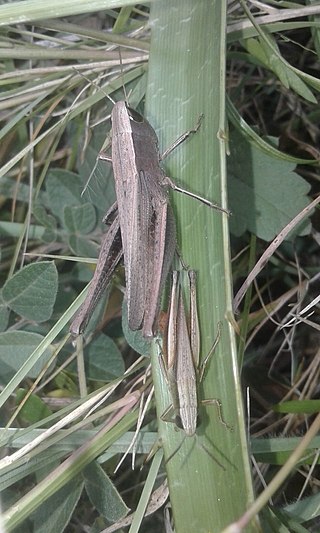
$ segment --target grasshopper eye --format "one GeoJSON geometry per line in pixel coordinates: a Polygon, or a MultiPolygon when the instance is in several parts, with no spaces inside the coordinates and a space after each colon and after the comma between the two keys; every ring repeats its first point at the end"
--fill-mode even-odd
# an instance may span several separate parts
{"type": "Polygon", "coordinates": [[[127,110],[128,110],[129,118],[134,121],[139,123],[143,123],[144,121],[144,119],[142,115],[136,111],[131,108],[128,107],[127,110]]]}

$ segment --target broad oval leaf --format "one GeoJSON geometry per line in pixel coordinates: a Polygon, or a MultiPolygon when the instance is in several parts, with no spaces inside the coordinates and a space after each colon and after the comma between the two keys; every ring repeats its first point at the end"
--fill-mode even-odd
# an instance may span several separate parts
{"type": "Polygon", "coordinates": [[[124,374],[125,368],[124,362],[120,351],[114,341],[109,337],[101,333],[98,337],[94,338],[92,342],[88,346],[85,351],[85,363],[87,375],[88,378],[100,381],[110,381],[124,374]]]}
{"type": "Polygon", "coordinates": [[[77,174],[69,171],[58,169],[54,169],[49,172],[46,182],[47,201],[53,214],[58,217],[63,223],[64,217],[64,208],[68,205],[80,205],[82,201],[81,198],[81,188],[82,186],[80,178],[77,174]]]}
{"type": "Polygon", "coordinates": [[[5,283],[2,293],[3,299],[7,306],[21,316],[29,320],[40,322],[46,321],[51,317],[58,289],[58,275],[55,263],[48,261],[43,262],[33,263],[23,268],[5,283]]]}
{"type": "MultiPolygon", "coordinates": [[[[52,412],[46,404],[40,397],[35,394],[31,394],[25,402],[19,412],[19,420],[23,419],[24,424],[32,424],[44,419],[52,414],[52,412]]],[[[16,405],[19,405],[30,391],[21,388],[17,390],[16,397],[16,405]]]]}
{"type": "MultiPolygon", "coordinates": [[[[7,331],[9,332],[0,333],[0,371],[1,381],[3,384],[8,382],[22,366],[28,358],[38,346],[44,337],[36,333],[21,331],[7,331]]],[[[38,375],[53,353],[50,349],[46,349],[45,351],[26,375],[28,378],[35,379],[38,375]]]]}
{"type": "Polygon", "coordinates": [[[122,305],[122,327],[125,338],[129,345],[138,353],[144,356],[149,356],[151,347],[151,341],[143,337],[141,330],[136,331],[132,331],[129,327],[128,323],[127,310],[127,303],[125,298],[122,305]]]}
{"type": "Polygon", "coordinates": [[[32,513],[30,518],[33,520],[33,531],[37,531],[37,533],[52,533],[63,532],[68,525],[75,508],[80,498],[83,488],[83,483],[80,476],[77,476],[66,484],[58,491],[54,493],[51,497],[47,499],[32,513]]]}
{"type": "Polygon", "coordinates": [[[96,214],[95,209],[93,205],[89,203],[86,203],[82,205],[72,206],[66,206],[64,210],[64,222],[67,229],[71,232],[78,234],[87,234],[91,232],[94,228],[96,224],[96,214]]]}
{"type": "Polygon", "coordinates": [[[101,514],[111,522],[116,522],[126,516],[130,509],[125,504],[119,493],[114,486],[100,465],[95,462],[93,462],[85,468],[83,474],[85,481],[85,487],[91,502],[98,511],[101,514]]]}
{"type": "MultiPolygon", "coordinates": [[[[228,162],[229,196],[229,207],[234,215],[230,217],[230,229],[234,235],[239,236],[248,230],[262,239],[270,241],[303,209],[310,203],[307,194],[310,189],[310,185],[294,172],[295,167],[293,163],[279,160],[269,156],[244,140],[238,132],[233,132],[230,144],[231,156],[228,162]]],[[[310,233],[310,225],[306,219],[299,227],[298,235],[304,235],[310,233]]]]}
{"type": "Polygon", "coordinates": [[[8,308],[5,305],[1,304],[0,305],[0,331],[2,332],[6,330],[8,325],[10,312],[8,308]]]}
{"type": "Polygon", "coordinates": [[[96,258],[98,255],[99,247],[92,241],[85,237],[80,235],[72,234],[68,239],[68,243],[69,247],[76,256],[83,257],[91,257],[96,258]]]}

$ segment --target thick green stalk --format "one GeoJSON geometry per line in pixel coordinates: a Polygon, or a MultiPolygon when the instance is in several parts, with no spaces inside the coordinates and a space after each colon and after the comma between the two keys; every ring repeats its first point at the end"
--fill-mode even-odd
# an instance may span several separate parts
{"type": "MultiPolygon", "coordinates": [[[[183,195],[174,192],[172,196],[178,227],[178,245],[185,263],[198,272],[198,303],[201,333],[201,358],[205,357],[215,338],[218,322],[222,321],[222,334],[220,342],[208,366],[200,391],[201,399],[215,398],[221,400],[223,418],[234,430],[227,429],[220,420],[215,405],[200,406],[201,423],[197,431],[197,438],[187,437],[175,455],[167,464],[170,493],[176,533],[217,532],[241,515],[253,499],[251,480],[233,329],[227,317],[231,315],[231,281],[227,216],[183,195]],[[211,457],[203,448],[209,449],[211,457]],[[212,456],[222,465],[217,465],[212,456]]],[[[182,133],[196,125],[200,115],[204,115],[200,130],[174,151],[164,163],[168,175],[182,186],[220,204],[226,204],[225,137],[225,0],[165,0],[151,4],[152,35],[146,107],[148,120],[156,127],[162,151],[182,133]]],[[[170,456],[183,440],[183,433],[159,418],[159,427],[166,457],[170,456]]],[[[155,355],[153,359],[158,418],[171,402],[155,355]]],[[[258,525],[252,525],[251,531],[255,531],[258,525]]]]}

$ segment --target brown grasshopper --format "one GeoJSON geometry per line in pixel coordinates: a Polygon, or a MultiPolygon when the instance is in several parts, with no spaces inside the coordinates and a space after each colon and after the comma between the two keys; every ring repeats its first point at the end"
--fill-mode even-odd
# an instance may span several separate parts
{"type": "Polygon", "coordinates": [[[139,113],[127,107],[126,102],[116,102],[112,112],[112,159],[123,248],[126,283],[126,292],[128,311],[128,323],[131,330],[141,329],[144,337],[153,337],[159,309],[159,301],[162,289],[172,261],[176,244],[175,222],[165,187],[165,175],[159,164],[158,139],[152,127],[139,113]]]}
{"type": "MultiPolygon", "coordinates": [[[[114,270],[123,254],[124,258],[128,315],[128,323],[131,330],[141,329],[144,337],[153,337],[159,310],[160,295],[172,261],[176,245],[175,221],[164,184],[165,176],[159,164],[158,140],[154,130],[140,114],[126,106],[126,102],[117,102],[112,111],[112,160],[116,189],[117,201],[109,210],[104,220],[106,222],[115,211],[117,216],[104,238],[95,273],[86,299],[76,315],[70,327],[70,331],[74,336],[83,332],[95,306],[111,279],[114,270]]],[[[101,159],[110,159],[101,153],[101,159]]]]}
{"type": "Polygon", "coordinates": [[[157,136],[152,127],[141,114],[127,106],[126,102],[120,101],[115,104],[112,111],[112,151],[111,158],[104,153],[100,153],[100,159],[112,162],[115,182],[117,201],[110,209],[105,218],[106,222],[112,213],[118,211],[121,238],[113,224],[104,238],[104,245],[98,260],[97,271],[94,277],[87,297],[89,301],[82,305],[69,330],[75,335],[83,331],[88,320],[85,313],[92,313],[93,308],[102,292],[100,287],[105,287],[110,281],[113,271],[121,257],[120,239],[124,258],[129,329],[134,330],[142,329],[143,337],[152,338],[156,332],[161,292],[171,265],[176,246],[176,233],[174,216],[169,202],[167,190],[169,187],[198,199],[207,205],[218,209],[229,214],[229,212],[201,197],[178,187],[165,174],[159,162],[200,126],[200,118],[195,128],[185,133],[160,157],[157,136]],[[110,259],[105,254],[112,254],[110,259]]]}
{"type": "MultiPolygon", "coordinates": [[[[177,187],[165,174],[159,162],[200,126],[201,117],[195,128],[185,133],[160,157],[157,136],[152,127],[142,115],[128,107],[124,100],[115,104],[111,115],[112,125],[112,160],[124,257],[129,328],[133,330],[142,329],[143,336],[151,338],[155,335],[159,311],[159,302],[163,286],[171,265],[176,245],[175,221],[169,202],[167,191],[169,187],[189,195],[224,212],[230,213],[195,194],[177,187]]],[[[102,154],[101,158],[111,160],[102,154]]]]}

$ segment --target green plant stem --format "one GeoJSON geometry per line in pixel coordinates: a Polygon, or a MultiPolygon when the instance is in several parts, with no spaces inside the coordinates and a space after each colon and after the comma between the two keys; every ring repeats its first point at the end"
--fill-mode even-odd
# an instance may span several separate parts
{"type": "MultiPolygon", "coordinates": [[[[157,353],[153,357],[153,369],[160,434],[166,459],[176,452],[166,465],[176,533],[217,532],[243,513],[253,498],[234,337],[234,331],[225,317],[232,313],[228,226],[227,216],[215,211],[188,197],[174,193],[174,202],[178,228],[178,247],[186,264],[197,271],[198,287],[198,301],[201,335],[201,360],[205,358],[215,338],[218,322],[222,322],[221,340],[209,364],[199,392],[201,399],[219,399],[222,404],[222,416],[233,431],[223,425],[214,406],[200,407],[201,423],[196,436],[183,439],[182,431],[175,431],[173,424],[162,421],[160,417],[171,402],[166,385],[159,369],[157,353]]],[[[152,33],[146,106],[148,119],[156,126],[163,152],[181,133],[195,126],[200,115],[205,115],[199,131],[176,149],[164,163],[167,173],[182,186],[226,207],[225,128],[225,2],[199,0],[155,2],[151,7],[151,21],[152,33]]],[[[253,525],[249,531],[255,531],[257,526],[253,525]]]]}

